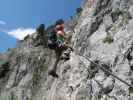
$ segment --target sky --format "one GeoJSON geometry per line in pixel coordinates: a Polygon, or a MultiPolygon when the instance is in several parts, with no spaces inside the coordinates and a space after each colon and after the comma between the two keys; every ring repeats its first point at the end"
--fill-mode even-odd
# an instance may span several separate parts
{"type": "Polygon", "coordinates": [[[9,48],[15,47],[16,43],[18,40],[22,40],[25,35],[30,34],[34,32],[37,26],[43,23],[47,26],[53,23],[57,20],[61,18],[62,18],[66,21],[69,17],[74,15],[75,13],[76,8],[80,7],[81,1],[83,0],[0,0],[0,52],[2,53],[6,51],[9,48]]]}

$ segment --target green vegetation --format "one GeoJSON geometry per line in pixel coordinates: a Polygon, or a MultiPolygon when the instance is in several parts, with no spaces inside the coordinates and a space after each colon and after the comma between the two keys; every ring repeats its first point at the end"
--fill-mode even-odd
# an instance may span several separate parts
{"type": "Polygon", "coordinates": [[[28,97],[28,100],[32,100],[32,97],[28,97]]]}
{"type": "MultiPolygon", "coordinates": [[[[41,87],[41,79],[43,79],[46,71],[47,71],[48,67],[49,66],[45,63],[44,62],[46,61],[42,60],[37,63],[40,64],[37,68],[36,67],[33,73],[32,82],[32,96],[36,95],[36,91],[38,91],[41,87]],[[42,62],[43,62],[43,63],[42,64],[42,62]]],[[[32,100],[32,97],[30,97],[29,100],[32,100]]]]}
{"type": "Polygon", "coordinates": [[[111,44],[114,40],[112,36],[107,36],[103,39],[103,43],[107,43],[111,44]]]}
{"type": "Polygon", "coordinates": [[[116,10],[111,13],[111,14],[113,22],[114,22],[118,19],[121,14],[122,18],[122,22],[123,24],[127,24],[130,18],[131,20],[132,18],[129,12],[125,10],[126,11],[122,10],[122,11],[119,9],[116,10]]]}
{"type": "Polygon", "coordinates": [[[0,62],[0,66],[4,64],[6,61],[2,60],[0,62]]]}
{"type": "Polygon", "coordinates": [[[118,9],[116,10],[111,13],[112,21],[115,22],[119,17],[119,15],[122,15],[122,11],[118,9]]]}
{"type": "Polygon", "coordinates": [[[40,73],[39,75],[38,71],[37,71],[33,73],[33,79],[32,77],[33,83],[33,87],[37,86],[39,82],[40,78],[40,73]]]}
{"type": "Polygon", "coordinates": [[[76,9],[76,15],[80,16],[83,10],[82,7],[80,7],[76,9]]]}
{"type": "Polygon", "coordinates": [[[122,22],[123,24],[127,24],[129,21],[130,18],[131,20],[131,16],[128,12],[124,11],[126,12],[123,11],[122,17],[123,16],[122,22]]]}
{"type": "Polygon", "coordinates": [[[41,73],[43,73],[47,71],[48,67],[48,65],[44,63],[39,66],[41,67],[36,68],[33,74],[33,79],[32,77],[33,83],[33,88],[37,86],[39,86],[40,79],[42,78],[41,73]]]}
{"type": "Polygon", "coordinates": [[[42,33],[43,33],[45,29],[45,25],[44,24],[40,24],[38,28],[36,30],[37,32],[42,33]]]}

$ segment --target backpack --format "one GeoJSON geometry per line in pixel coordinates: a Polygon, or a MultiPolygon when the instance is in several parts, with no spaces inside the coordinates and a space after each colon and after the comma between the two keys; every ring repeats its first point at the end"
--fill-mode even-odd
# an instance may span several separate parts
{"type": "Polygon", "coordinates": [[[48,47],[51,49],[55,49],[57,46],[57,37],[55,32],[53,31],[51,32],[49,32],[48,35],[48,47]]]}

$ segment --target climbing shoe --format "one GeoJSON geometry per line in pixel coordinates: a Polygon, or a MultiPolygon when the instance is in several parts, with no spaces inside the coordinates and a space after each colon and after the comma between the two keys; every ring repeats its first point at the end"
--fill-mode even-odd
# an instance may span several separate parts
{"type": "Polygon", "coordinates": [[[70,52],[64,52],[64,55],[68,57],[69,55],[70,57],[70,52]]]}
{"type": "Polygon", "coordinates": [[[62,55],[64,56],[61,56],[60,60],[69,60],[71,58],[68,56],[62,55]]]}
{"type": "Polygon", "coordinates": [[[58,76],[54,70],[51,70],[51,72],[50,70],[48,74],[56,78],[58,78],[58,76]]]}
{"type": "Polygon", "coordinates": [[[70,58],[70,53],[71,52],[67,51],[65,52],[64,52],[62,56],[59,58],[62,60],[69,60],[70,58]]]}

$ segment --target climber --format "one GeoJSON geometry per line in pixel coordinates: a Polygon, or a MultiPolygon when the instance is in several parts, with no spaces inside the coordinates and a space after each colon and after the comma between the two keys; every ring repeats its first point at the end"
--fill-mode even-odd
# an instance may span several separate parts
{"type": "Polygon", "coordinates": [[[72,49],[71,44],[72,33],[68,32],[66,32],[64,31],[65,27],[64,21],[61,19],[57,21],[56,22],[55,27],[56,25],[55,29],[57,34],[59,44],[62,44],[66,49],[61,58],[61,59],[65,60],[69,60],[71,51],[73,51],[73,47],[72,49]]]}
{"type": "Polygon", "coordinates": [[[48,46],[49,48],[54,50],[56,55],[56,60],[52,68],[48,73],[50,75],[54,77],[58,78],[58,76],[56,72],[58,61],[59,63],[60,57],[64,48],[63,49],[63,45],[58,43],[57,40],[58,42],[57,35],[55,30],[55,26],[53,24],[51,27],[50,25],[47,29],[48,36],[48,40],[47,43],[48,41],[48,46]]]}
{"type": "MultiPolygon", "coordinates": [[[[64,30],[64,21],[60,19],[61,20],[59,20],[56,22],[54,30],[53,29],[54,25],[52,28],[51,34],[52,32],[54,36],[55,34],[55,41],[53,38],[53,42],[50,43],[55,45],[53,46],[51,44],[51,47],[52,47],[54,47],[50,49],[54,49],[55,51],[56,57],[56,61],[53,67],[49,72],[49,75],[53,75],[51,76],[59,78],[58,77],[58,76],[56,72],[57,66],[58,63],[60,59],[63,59],[68,60],[70,55],[70,52],[73,50],[71,46],[68,45],[69,41],[71,36],[66,35],[65,31],[64,30]],[[63,54],[66,56],[61,57],[62,53],[64,50],[67,50],[67,53],[63,54]]],[[[49,39],[48,40],[51,38],[49,37],[48,36],[49,39]]],[[[50,47],[50,44],[49,46],[50,47]]]]}

